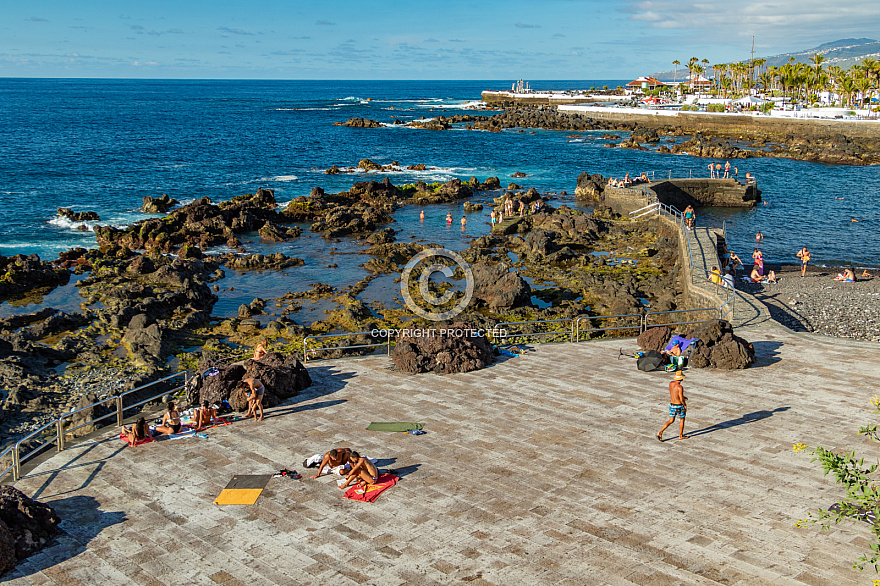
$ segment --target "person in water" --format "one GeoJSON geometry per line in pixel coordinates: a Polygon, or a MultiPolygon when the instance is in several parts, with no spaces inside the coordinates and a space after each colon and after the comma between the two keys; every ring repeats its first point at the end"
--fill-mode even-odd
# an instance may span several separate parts
{"type": "Polygon", "coordinates": [[[755,240],[756,242],[761,243],[763,240],[763,235],[760,231],[756,233],[755,240]]]}
{"type": "Polygon", "coordinates": [[[420,221],[424,221],[425,219],[425,213],[423,209],[420,213],[420,221]]]}
{"type": "Polygon", "coordinates": [[[467,223],[467,218],[464,216],[461,217],[460,223],[462,227],[465,227],[467,223]]]}
{"type": "Polygon", "coordinates": [[[446,221],[447,225],[451,225],[453,222],[453,220],[451,212],[449,212],[446,217],[446,221]]]}

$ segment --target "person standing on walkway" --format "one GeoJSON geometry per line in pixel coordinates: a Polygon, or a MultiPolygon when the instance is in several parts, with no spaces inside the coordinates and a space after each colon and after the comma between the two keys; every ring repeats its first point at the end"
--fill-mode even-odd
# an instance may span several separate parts
{"type": "Polygon", "coordinates": [[[730,174],[731,166],[729,161],[726,161],[724,167],[724,176],[722,176],[726,179],[730,177],[730,174]]]}
{"type": "Polygon", "coordinates": [[[685,224],[688,229],[692,229],[694,225],[695,217],[695,212],[692,206],[688,205],[684,211],[684,216],[685,224]]]}
{"type": "Polygon", "coordinates": [[[710,179],[714,179],[715,177],[714,163],[709,162],[708,168],[710,173],[710,179]]]}
{"type": "Polygon", "coordinates": [[[663,433],[675,420],[676,416],[680,418],[679,427],[679,439],[686,439],[690,437],[683,434],[685,422],[687,406],[687,399],[683,393],[683,388],[681,382],[685,379],[685,375],[681,371],[677,371],[673,381],[669,382],[670,399],[669,414],[669,418],[657,435],[659,441],[664,441],[662,437],[663,433]]]}
{"type": "Polygon", "coordinates": [[[806,269],[808,263],[812,256],[805,245],[796,255],[801,261],[801,266],[802,278],[805,277],[805,273],[806,269]]]}

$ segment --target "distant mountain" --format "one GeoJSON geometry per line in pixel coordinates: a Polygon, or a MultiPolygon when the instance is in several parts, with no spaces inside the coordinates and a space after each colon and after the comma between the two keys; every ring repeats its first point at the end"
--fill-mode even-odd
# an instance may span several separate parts
{"type": "MultiPolygon", "coordinates": [[[[825,43],[808,50],[764,57],[767,61],[763,67],[780,66],[788,62],[790,57],[794,57],[795,61],[810,64],[809,58],[819,52],[827,58],[822,67],[836,65],[846,69],[867,57],[880,59],[880,41],[873,39],[861,38],[859,39],[843,39],[832,42],[825,43]]],[[[650,75],[662,81],[671,81],[676,80],[681,81],[687,77],[687,64],[683,62],[676,75],[674,70],[659,72],[650,75]]]]}

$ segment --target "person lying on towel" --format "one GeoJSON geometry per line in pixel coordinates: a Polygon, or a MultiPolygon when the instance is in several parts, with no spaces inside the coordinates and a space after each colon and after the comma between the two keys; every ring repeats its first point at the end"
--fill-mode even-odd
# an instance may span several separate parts
{"type": "Polygon", "coordinates": [[[350,448],[332,449],[324,454],[317,474],[311,477],[314,479],[324,474],[330,474],[336,470],[341,476],[350,466],[349,460],[352,453],[350,448]]]}
{"type": "Polygon", "coordinates": [[[376,484],[378,480],[379,474],[378,470],[374,464],[366,457],[362,457],[356,452],[351,452],[349,457],[352,467],[345,482],[338,487],[343,490],[348,488],[352,481],[356,481],[356,486],[361,483],[368,484],[376,484]]]}

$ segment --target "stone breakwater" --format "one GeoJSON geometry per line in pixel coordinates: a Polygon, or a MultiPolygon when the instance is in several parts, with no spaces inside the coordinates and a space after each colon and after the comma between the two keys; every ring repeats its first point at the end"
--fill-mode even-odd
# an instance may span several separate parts
{"type": "Polygon", "coordinates": [[[799,267],[774,267],[767,264],[767,269],[776,269],[779,282],[775,284],[753,284],[740,282],[736,285],[753,294],[767,306],[774,320],[796,331],[806,331],[834,337],[857,339],[880,342],[880,271],[870,271],[874,278],[861,278],[853,284],[832,280],[840,271],[836,268],[810,267],[805,277],[801,278],[799,267]]]}
{"type": "MultiPolygon", "coordinates": [[[[621,139],[620,143],[607,145],[642,150],[652,150],[661,154],[681,153],[718,159],[743,159],[757,157],[771,157],[844,165],[867,165],[880,163],[880,123],[825,120],[779,119],[729,115],[713,116],[681,113],[674,118],[617,112],[612,108],[596,109],[602,112],[577,112],[561,111],[553,106],[528,107],[520,105],[493,115],[458,115],[410,122],[409,126],[432,130],[446,130],[463,123],[467,129],[498,132],[512,128],[536,128],[574,132],[605,130],[632,132],[631,138],[610,136],[621,139]],[[689,137],[684,143],[679,137],[689,137]]],[[[381,126],[379,122],[358,120],[345,125],[365,127],[381,126]]]]}

